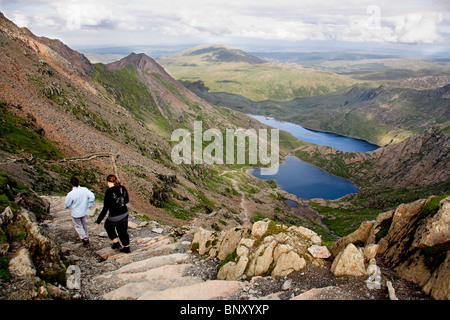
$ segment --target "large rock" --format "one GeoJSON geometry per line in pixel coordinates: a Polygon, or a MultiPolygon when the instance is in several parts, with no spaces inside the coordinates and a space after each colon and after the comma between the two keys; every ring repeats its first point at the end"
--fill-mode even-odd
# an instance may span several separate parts
{"type": "Polygon", "coordinates": [[[303,240],[310,245],[321,245],[321,237],[315,232],[311,230],[301,226],[293,226],[289,227],[288,231],[292,232],[302,239],[303,240]]]}
{"type": "Polygon", "coordinates": [[[307,249],[310,254],[315,258],[326,259],[331,257],[331,254],[326,246],[322,246],[314,245],[307,249]]]}
{"type": "Polygon", "coordinates": [[[13,219],[14,215],[10,207],[6,207],[4,211],[1,213],[0,214],[0,226],[4,225],[2,224],[7,224],[13,219]]]}
{"type": "Polygon", "coordinates": [[[253,276],[262,275],[266,273],[271,265],[273,260],[273,252],[278,243],[270,236],[264,239],[264,243],[260,246],[253,255],[250,261],[246,272],[247,276],[253,276]]]}
{"type": "Polygon", "coordinates": [[[217,236],[215,232],[199,227],[194,235],[194,237],[191,244],[191,249],[196,250],[197,250],[200,255],[202,255],[208,253],[211,248],[213,244],[213,241],[216,240],[217,236]]]}
{"type": "Polygon", "coordinates": [[[25,248],[21,248],[15,253],[9,262],[9,270],[10,274],[16,277],[32,277],[36,275],[36,270],[29,251],[25,248]]]}
{"type": "Polygon", "coordinates": [[[258,221],[254,223],[252,228],[252,232],[251,232],[253,237],[258,238],[256,237],[261,237],[265,234],[268,229],[270,221],[267,219],[259,221],[258,221]]]}
{"type": "Polygon", "coordinates": [[[226,231],[219,236],[219,242],[217,248],[217,258],[221,260],[225,259],[229,254],[233,253],[241,239],[243,234],[244,230],[237,228],[233,228],[226,231]]]}
{"type": "Polygon", "coordinates": [[[331,272],[336,276],[362,276],[366,275],[365,260],[363,255],[360,250],[350,243],[346,247],[336,258],[333,262],[331,269],[331,272]]]}
{"type": "Polygon", "coordinates": [[[438,212],[432,217],[426,220],[426,223],[423,224],[417,229],[414,241],[412,245],[414,247],[432,247],[436,245],[445,243],[450,241],[450,197],[445,199],[440,202],[440,208],[438,212]]]}
{"type": "Polygon", "coordinates": [[[326,287],[320,288],[315,288],[307,291],[291,299],[292,300],[346,300],[345,296],[340,288],[335,286],[330,286],[326,287]]]}
{"type": "Polygon", "coordinates": [[[119,274],[115,274],[112,280],[114,285],[120,285],[120,287],[110,291],[103,296],[104,299],[109,300],[139,299],[141,297],[153,295],[168,289],[178,287],[191,285],[198,283],[203,282],[201,278],[197,277],[184,276],[184,272],[193,265],[189,264],[177,264],[175,265],[165,265],[140,272],[123,272],[119,274]]]}
{"type": "Polygon", "coordinates": [[[334,243],[332,248],[332,252],[335,257],[350,243],[360,242],[365,243],[369,237],[372,228],[376,221],[365,221],[361,223],[359,228],[352,233],[340,239],[334,243]]]}
{"type": "Polygon", "coordinates": [[[246,255],[241,256],[236,263],[231,261],[225,264],[219,271],[217,275],[217,279],[220,280],[227,280],[234,281],[240,278],[244,273],[248,264],[249,260],[248,256],[246,255]]]}
{"type": "Polygon", "coordinates": [[[305,259],[300,257],[296,252],[290,251],[291,252],[281,254],[273,271],[272,272],[272,276],[285,276],[289,274],[294,271],[298,271],[305,267],[306,263],[305,259]]]}
{"type": "MultiPolygon", "coordinates": [[[[379,214],[369,231],[369,234],[365,242],[365,246],[362,250],[367,262],[377,255],[382,256],[385,266],[394,269],[400,277],[413,282],[423,287],[423,291],[436,299],[448,299],[450,292],[450,287],[448,283],[448,263],[450,236],[450,197],[444,198],[437,204],[434,196],[427,199],[422,199],[409,203],[400,205],[394,210],[379,214]]],[[[364,240],[367,229],[362,223],[360,229],[364,229],[364,232],[356,232],[364,235],[364,237],[357,237],[353,234],[343,238],[332,247],[335,251],[345,243],[350,243],[364,240]]],[[[337,261],[332,264],[336,269],[337,261]]],[[[373,222],[368,222],[365,226],[369,226],[373,222]]]]}
{"type": "Polygon", "coordinates": [[[294,271],[300,270],[309,262],[317,266],[323,265],[322,259],[331,257],[326,247],[320,247],[321,239],[315,232],[306,228],[293,226],[288,227],[266,219],[257,222],[252,226],[221,231],[219,235],[210,231],[199,228],[195,235],[191,246],[201,252],[207,253],[212,257],[217,256],[220,260],[231,259],[220,267],[217,277],[220,280],[236,280],[245,275],[250,277],[270,275],[275,276],[284,276],[294,271]]]}
{"type": "Polygon", "coordinates": [[[423,287],[423,291],[428,294],[434,299],[441,300],[450,300],[450,251],[447,251],[446,259],[445,260],[429,279],[425,286],[423,287]]]}

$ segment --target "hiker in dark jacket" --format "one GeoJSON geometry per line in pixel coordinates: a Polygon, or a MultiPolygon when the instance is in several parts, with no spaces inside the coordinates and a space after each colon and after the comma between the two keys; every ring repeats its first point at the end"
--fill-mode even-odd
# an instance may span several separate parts
{"type": "Polygon", "coordinates": [[[105,193],[103,208],[95,223],[100,224],[109,210],[109,214],[105,222],[104,227],[109,237],[113,243],[111,247],[114,249],[120,248],[120,242],[122,245],[121,252],[130,253],[130,242],[128,232],[128,210],[126,205],[129,201],[128,192],[126,188],[122,186],[115,175],[108,175],[107,182],[109,188],[105,193]]]}

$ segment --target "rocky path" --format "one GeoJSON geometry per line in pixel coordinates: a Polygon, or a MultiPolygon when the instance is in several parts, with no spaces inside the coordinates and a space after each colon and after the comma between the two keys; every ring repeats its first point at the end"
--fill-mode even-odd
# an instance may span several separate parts
{"type": "MultiPolygon", "coordinates": [[[[90,234],[90,245],[86,248],[77,238],[70,216],[70,210],[63,209],[64,197],[44,197],[51,203],[50,212],[53,218],[44,222],[43,226],[55,236],[70,264],[79,267],[79,278],[72,276],[73,283],[78,281],[79,289],[70,289],[72,298],[87,300],[216,300],[307,300],[330,299],[335,300],[388,299],[387,290],[384,286],[381,290],[369,290],[361,277],[337,278],[332,275],[328,267],[316,267],[310,264],[306,268],[283,277],[264,277],[242,278],[235,281],[217,280],[216,266],[220,261],[215,258],[211,259],[189,251],[194,232],[188,228],[175,228],[161,225],[153,221],[144,221],[138,216],[130,215],[129,229],[132,253],[126,254],[110,248],[110,242],[103,228],[96,227],[95,217],[103,205],[96,202],[88,217],[88,227],[90,234]]],[[[394,275],[388,275],[398,290],[397,294],[400,299],[422,299],[420,292],[397,279],[394,275]]]]}
{"type": "MultiPolygon", "coordinates": [[[[238,185],[238,183],[235,179],[228,177],[227,177],[231,182],[233,186],[233,187],[237,192],[241,194],[241,201],[240,205],[243,211],[244,222],[245,222],[249,221],[248,212],[248,210],[246,204],[246,200],[244,192],[241,191],[238,185]]],[[[220,176],[226,175],[224,174],[231,172],[235,172],[233,171],[225,171],[220,174],[220,176]]]]}
{"type": "Polygon", "coordinates": [[[189,253],[191,234],[179,236],[175,229],[152,222],[139,221],[139,218],[131,216],[129,221],[132,253],[126,254],[110,248],[110,241],[107,237],[103,227],[97,227],[94,217],[101,209],[102,205],[96,202],[88,217],[88,228],[90,235],[90,244],[87,248],[79,241],[72,225],[70,210],[64,209],[64,197],[53,197],[45,197],[51,204],[50,210],[53,220],[45,222],[47,229],[55,235],[69,261],[80,268],[80,291],[74,291],[74,297],[84,299],[109,299],[182,300],[203,300],[225,298],[230,296],[238,290],[244,288],[244,283],[236,281],[223,281],[213,280],[216,274],[215,269],[217,261],[205,260],[197,255],[189,253]]]}

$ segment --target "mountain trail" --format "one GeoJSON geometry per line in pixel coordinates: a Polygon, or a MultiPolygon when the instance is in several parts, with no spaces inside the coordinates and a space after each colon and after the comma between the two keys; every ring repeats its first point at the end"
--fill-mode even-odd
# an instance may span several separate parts
{"type": "MultiPolygon", "coordinates": [[[[42,222],[41,227],[49,233],[53,234],[56,242],[60,245],[62,253],[71,265],[77,266],[80,272],[70,276],[71,281],[79,284],[79,289],[69,289],[72,299],[93,300],[214,300],[282,300],[297,299],[360,300],[369,299],[382,300],[387,299],[387,290],[369,290],[361,277],[334,277],[328,267],[318,267],[311,264],[301,270],[282,277],[243,277],[235,281],[217,280],[217,267],[219,259],[201,255],[190,250],[194,231],[188,225],[178,228],[162,225],[131,213],[129,219],[129,231],[131,242],[131,253],[127,254],[111,248],[111,243],[102,227],[97,226],[94,218],[102,208],[102,204],[96,201],[87,218],[90,237],[90,245],[86,246],[79,240],[73,227],[69,209],[64,209],[64,196],[44,196],[50,203],[50,213],[53,219],[42,222]]],[[[420,299],[419,293],[399,279],[394,281],[399,299],[420,299]]],[[[382,271],[393,280],[393,276],[387,269],[382,271]]]]}
{"type": "MultiPolygon", "coordinates": [[[[249,220],[248,211],[246,203],[245,193],[242,191],[240,189],[236,180],[230,177],[225,177],[228,178],[230,180],[233,186],[233,187],[237,192],[241,194],[241,198],[240,205],[243,211],[244,222],[248,222],[249,220]]],[[[219,176],[222,176],[227,173],[234,172],[236,171],[232,170],[230,171],[226,171],[222,172],[219,176]]]]}

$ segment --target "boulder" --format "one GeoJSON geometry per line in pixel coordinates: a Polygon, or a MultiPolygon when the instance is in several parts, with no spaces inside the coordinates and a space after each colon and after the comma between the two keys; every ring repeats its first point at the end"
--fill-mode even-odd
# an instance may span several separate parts
{"type": "Polygon", "coordinates": [[[377,244],[368,244],[370,245],[366,245],[363,249],[363,254],[366,261],[370,261],[372,259],[376,256],[379,245],[377,244]]]}
{"type": "Polygon", "coordinates": [[[232,281],[210,280],[209,281],[197,283],[191,285],[173,288],[168,289],[160,292],[150,292],[139,297],[138,300],[216,300],[224,297],[228,297],[239,290],[240,290],[245,286],[245,282],[232,281]]]}
{"type": "Polygon", "coordinates": [[[268,228],[270,221],[267,219],[263,219],[265,220],[258,221],[253,224],[251,235],[256,238],[258,237],[262,237],[266,232],[268,228]]]}
{"type": "Polygon", "coordinates": [[[436,245],[445,243],[450,241],[450,196],[440,202],[440,207],[438,212],[433,216],[426,220],[426,222],[419,227],[416,232],[415,238],[412,246],[421,248],[426,247],[432,247],[436,245]]]}
{"type": "Polygon", "coordinates": [[[222,232],[219,238],[219,243],[217,249],[217,257],[221,260],[225,259],[227,256],[236,250],[236,248],[241,239],[242,235],[242,230],[238,228],[232,228],[222,234],[222,232]]]}
{"type": "Polygon", "coordinates": [[[331,272],[336,276],[362,276],[366,275],[366,270],[364,262],[364,257],[360,250],[350,243],[346,247],[342,252],[338,254],[331,267],[331,272]]]}
{"type": "Polygon", "coordinates": [[[217,275],[217,279],[220,280],[225,280],[234,281],[240,278],[244,273],[246,269],[249,259],[247,255],[240,256],[237,262],[233,262],[231,261],[227,263],[221,268],[220,269],[217,275]]]}
{"type": "Polygon", "coordinates": [[[191,244],[191,249],[193,250],[197,250],[200,255],[201,255],[205,254],[209,252],[213,244],[213,242],[216,238],[216,234],[213,232],[199,227],[194,235],[194,237],[191,244]]]}
{"type": "Polygon", "coordinates": [[[285,276],[292,272],[300,270],[306,266],[306,262],[304,258],[299,257],[297,253],[290,251],[291,252],[281,254],[274,269],[271,274],[273,276],[285,276]]]}
{"type": "Polygon", "coordinates": [[[423,288],[423,291],[428,294],[434,299],[439,300],[450,300],[450,251],[447,251],[446,259],[435,272],[431,276],[428,281],[423,288]]]}
{"type": "Polygon", "coordinates": [[[36,270],[29,251],[25,248],[21,248],[15,253],[9,262],[9,273],[14,276],[19,277],[32,277],[36,275],[36,270]]]}
{"type": "Polygon", "coordinates": [[[350,234],[340,239],[334,243],[332,248],[332,252],[335,257],[350,243],[360,242],[365,243],[369,237],[371,231],[376,221],[363,221],[360,225],[360,227],[356,230],[350,234]]]}
{"type": "Polygon", "coordinates": [[[314,288],[299,295],[291,299],[292,300],[344,300],[346,299],[342,292],[340,288],[336,286],[327,286],[329,287],[318,288],[314,288]]]}
{"type": "Polygon", "coordinates": [[[323,246],[313,245],[307,249],[310,254],[315,258],[326,259],[332,256],[331,255],[331,254],[326,246],[323,246]]]}
{"type": "Polygon", "coordinates": [[[1,226],[8,223],[13,219],[14,215],[10,207],[6,207],[2,213],[0,213],[0,226],[1,226]]]}
{"type": "Polygon", "coordinates": [[[292,232],[304,241],[310,245],[321,245],[321,238],[318,234],[311,230],[303,227],[301,226],[292,226],[288,228],[288,231],[292,232]]]}
{"type": "Polygon", "coordinates": [[[277,246],[277,242],[273,239],[272,235],[264,239],[264,243],[260,246],[252,256],[248,266],[247,273],[246,271],[247,276],[263,275],[268,271],[272,263],[273,259],[273,252],[276,246],[277,246]]]}

